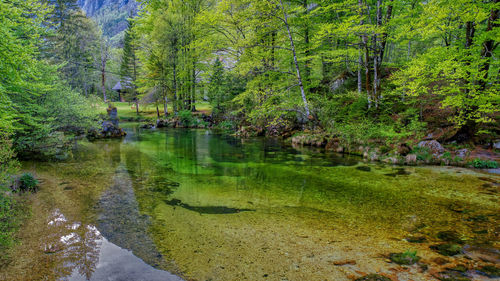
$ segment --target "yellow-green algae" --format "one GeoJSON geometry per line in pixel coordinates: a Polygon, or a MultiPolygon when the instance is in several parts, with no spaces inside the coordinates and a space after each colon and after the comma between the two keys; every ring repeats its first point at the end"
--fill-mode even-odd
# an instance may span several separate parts
{"type": "Polygon", "coordinates": [[[339,155],[282,147],[277,141],[260,139],[241,140],[200,130],[167,130],[143,131],[131,126],[125,141],[105,141],[81,146],[74,163],[26,163],[26,169],[36,172],[43,180],[41,191],[33,197],[33,216],[20,233],[22,244],[15,249],[13,263],[2,270],[0,274],[26,274],[36,268],[37,276],[59,276],[62,261],[39,249],[46,239],[59,234],[46,233],[46,221],[55,207],[72,220],[85,224],[95,224],[98,213],[95,207],[120,164],[130,176],[140,212],[150,217],[151,223],[146,232],[153,238],[157,249],[167,261],[161,267],[178,273],[190,280],[347,280],[362,273],[381,272],[394,274],[402,280],[407,276],[413,280],[434,280],[431,274],[412,268],[405,272],[394,272],[395,265],[387,263],[384,254],[414,249],[427,261],[438,256],[428,248],[430,243],[411,244],[402,239],[410,235],[425,235],[430,242],[436,241],[436,233],[443,230],[456,230],[467,243],[489,243],[490,247],[498,248],[498,193],[484,192],[484,184],[498,184],[500,177],[454,168],[405,167],[403,173],[390,166],[360,164],[358,158],[344,158],[339,155]],[[199,211],[207,208],[241,210],[226,214],[206,213],[199,211]],[[356,265],[334,266],[335,262],[355,259],[356,265]],[[356,169],[359,165],[370,166],[370,171],[356,169]],[[72,190],[65,190],[61,182],[72,186],[72,190]],[[485,219],[478,221],[473,219],[478,215],[485,219]]]}

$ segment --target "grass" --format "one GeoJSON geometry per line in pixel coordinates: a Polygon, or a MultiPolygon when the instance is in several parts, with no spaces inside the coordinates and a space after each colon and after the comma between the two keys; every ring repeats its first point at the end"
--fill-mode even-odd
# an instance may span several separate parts
{"type": "MultiPolygon", "coordinates": [[[[134,103],[122,102],[113,102],[112,104],[116,107],[118,112],[118,116],[122,119],[137,118],[137,115],[134,103]]],[[[139,117],[148,118],[154,118],[157,116],[156,107],[154,104],[139,104],[139,117]]],[[[196,102],[195,105],[197,111],[195,113],[201,114],[203,113],[207,115],[211,113],[212,109],[211,105],[207,102],[196,102]]],[[[105,112],[108,105],[104,103],[99,107],[101,111],[105,112]]],[[[171,104],[168,104],[168,111],[172,112],[173,108],[171,104]]],[[[163,106],[159,106],[160,114],[162,114],[163,110],[163,106]]]]}

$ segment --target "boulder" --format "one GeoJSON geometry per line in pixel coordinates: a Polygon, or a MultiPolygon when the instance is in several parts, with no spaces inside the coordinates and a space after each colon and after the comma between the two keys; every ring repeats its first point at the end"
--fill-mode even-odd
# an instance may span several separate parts
{"type": "Polygon", "coordinates": [[[397,151],[399,155],[404,156],[408,155],[411,151],[411,147],[404,143],[403,144],[399,144],[397,148],[397,151]]]}
{"type": "Polygon", "coordinates": [[[90,140],[108,138],[117,138],[122,137],[126,135],[126,133],[123,129],[118,127],[114,125],[112,121],[103,121],[100,129],[93,129],[89,130],[87,136],[90,140]]]}
{"type": "Polygon", "coordinates": [[[434,154],[440,154],[444,152],[445,151],[444,148],[438,141],[434,140],[427,140],[425,141],[421,141],[418,145],[418,147],[422,148],[426,148],[434,154]]]}
{"type": "Polygon", "coordinates": [[[494,149],[499,149],[500,151],[500,141],[498,141],[494,143],[493,146],[494,149]]]}
{"type": "Polygon", "coordinates": [[[408,164],[416,164],[417,162],[417,155],[413,154],[409,154],[407,155],[406,155],[405,159],[405,163],[408,164]]]}
{"type": "Polygon", "coordinates": [[[456,156],[461,157],[459,158],[465,159],[470,153],[470,151],[468,149],[464,148],[465,149],[460,149],[456,151],[456,156]]]}

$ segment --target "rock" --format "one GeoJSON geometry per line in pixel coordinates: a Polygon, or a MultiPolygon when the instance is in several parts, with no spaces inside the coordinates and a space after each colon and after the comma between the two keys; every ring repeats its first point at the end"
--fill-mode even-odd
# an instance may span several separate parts
{"type": "Polygon", "coordinates": [[[410,153],[411,149],[411,147],[404,143],[403,144],[399,144],[397,148],[397,151],[399,155],[404,156],[408,155],[410,153]]]}
{"type": "Polygon", "coordinates": [[[366,172],[370,172],[371,170],[372,169],[368,166],[360,166],[356,167],[357,170],[366,172]]]}
{"type": "Polygon", "coordinates": [[[416,252],[406,252],[402,253],[391,253],[389,256],[390,260],[395,263],[402,265],[411,265],[417,263],[420,259],[420,257],[416,256],[416,252]]]}
{"type": "Polygon", "coordinates": [[[500,151],[500,141],[499,141],[495,143],[494,142],[493,147],[495,149],[499,149],[500,151]]]}
{"type": "Polygon", "coordinates": [[[407,155],[406,155],[405,159],[405,163],[408,164],[416,164],[417,162],[417,155],[413,154],[409,154],[407,155]]]}
{"type": "Polygon", "coordinates": [[[408,242],[413,243],[424,243],[427,239],[425,237],[421,236],[409,236],[411,237],[407,237],[404,239],[408,242]]]}
{"type": "Polygon", "coordinates": [[[442,231],[437,234],[437,238],[443,241],[456,243],[459,244],[463,244],[463,242],[459,235],[456,231],[450,230],[446,231],[442,231]]]}
{"type": "Polygon", "coordinates": [[[168,124],[167,120],[159,119],[157,119],[156,122],[156,127],[158,128],[167,127],[168,125],[168,124]]]}
{"type": "Polygon", "coordinates": [[[339,266],[346,265],[350,264],[348,265],[355,265],[356,263],[356,261],[354,260],[341,260],[339,261],[333,261],[333,264],[339,266]]]}
{"type": "Polygon", "coordinates": [[[444,281],[470,281],[470,279],[466,277],[466,276],[464,273],[452,270],[444,270],[446,271],[439,272],[439,276],[438,279],[444,281]]]}
{"type": "Polygon", "coordinates": [[[442,257],[438,257],[434,259],[433,258],[433,262],[437,264],[438,265],[442,265],[446,264],[450,262],[448,259],[442,257]]]}
{"type": "Polygon", "coordinates": [[[149,129],[155,128],[155,126],[153,124],[149,123],[144,123],[146,124],[142,124],[141,123],[140,128],[149,129]]]}
{"type": "Polygon", "coordinates": [[[463,250],[464,254],[469,258],[473,260],[480,261],[490,262],[493,263],[500,264],[500,251],[496,249],[478,246],[464,245],[463,250]]]}
{"type": "Polygon", "coordinates": [[[439,253],[446,256],[452,256],[457,255],[462,253],[462,248],[460,245],[451,243],[444,243],[446,244],[441,244],[430,246],[431,249],[435,250],[439,253]]]}
{"type": "Polygon", "coordinates": [[[113,106],[112,107],[111,103],[107,109],[108,116],[111,122],[114,126],[118,127],[119,125],[118,121],[117,108],[113,106]]]}
{"type": "Polygon", "coordinates": [[[389,157],[387,158],[386,158],[382,161],[389,164],[396,164],[398,163],[398,159],[395,157],[389,157]]]}
{"type": "Polygon", "coordinates": [[[355,281],[391,281],[391,279],[387,277],[381,275],[375,274],[371,274],[355,279],[355,281]]]}
{"type": "Polygon", "coordinates": [[[440,143],[435,140],[429,140],[425,141],[421,141],[418,145],[418,147],[422,148],[426,148],[430,150],[433,154],[440,154],[444,152],[444,148],[443,147],[440,143]]]}
{"type": "Polygon", "coordinates": [[[468,270],[466,266],[460,264],[458,265],[454,266],[456,267],[450,267],[446,269],[449,270],[465,273],[468,270]]]}
{"type": "Polygon", "coordinates": [[[379,160],[380,157],[379,156],[377,152],[376,151],[372,151],[371,153],[370,151],[369,158],[371,161],[375,161],[379,160]]]}
{"type": "Polygon", "coordinates": [[[485,265],[487,266],[483,266],[478,269],[476,269],[477,273],[484,275],[490,278],[496,278],[500,277],[500,268],[495,266],[489,265],[485,265]]]}
{"type": "Polygon", "coordinates": [[[100,130],[96,129],[91,129],[87,134],[87,138],[91,140],[97,139],[108,138],[117,138],[122,137],[126,135],[126,132],[122,129],[114,125],[114,123],[110,121],[103,121],[101,125],[101,129],[100,130]]]}
{"type": "Polygon", "coordinates": [[[469,156],[470,152],[469,150],[464,148],[464,149],[457,150],[455,154],[459,157],[463,159],[467,158],[469,156]]]}

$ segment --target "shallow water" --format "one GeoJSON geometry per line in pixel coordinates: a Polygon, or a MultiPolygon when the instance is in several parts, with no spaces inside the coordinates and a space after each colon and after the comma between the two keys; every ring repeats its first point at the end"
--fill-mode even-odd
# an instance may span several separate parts
{"type": "MultiPolygon", "coordinates": [[[[397,280],[436,280],[434,272],[443,269],[433,260],[440,255],[428,248],[438,242],[438,231],[455,230],[466,244],[476,245],[493,252],[499,248],[499,176],[446,167],[396,167],[362,163],[362,159],[308,149],[284,146],[277,140],[259,138],[243,140],[202,130],[165,129],[143,130],[129,124],[126,139],[83,143],[74,151],[74,160],[61,163],[24,163],[25,169],[33,171],[42,180],[40,193],[32,196],[33,215],[18,234],[21,244],[14,248],[11,263],[0,270],[0,280],[153,280],[289,280],[349,280],[367,273],[383,273],[397,280]],[[418,266],[403,267],[387,262],[387,254],[415,249],[431,269],[423,270],[418,266]],[[416,244],[405,241],[408,236],[426,237],[426,242],[416,244]]],[[[449,258],[449,264],[466,263],[464,256],[449,258]]],[[[488,279],[471,270],[468,275],[479,280],[488,279]]]]}

